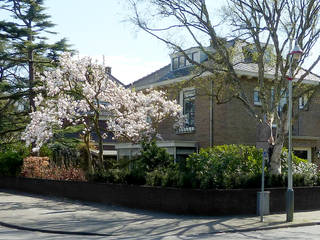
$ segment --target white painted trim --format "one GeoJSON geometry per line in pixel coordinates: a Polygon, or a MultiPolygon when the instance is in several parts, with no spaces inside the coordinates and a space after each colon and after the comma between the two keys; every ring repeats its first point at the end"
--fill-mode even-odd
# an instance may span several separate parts
{"type": "MultiPolygon", "coordinates": [[[[103,155],[106,156],[117,156],[117,151],[115,150],[103,150],[103,155]]],[[[96,150],[90,149],[90,151],[93,155],[98,156],[99,152],[100,151],[96,150]]]]}
{"type": "MultiPolygon", "coordinates": [[[[170,141],[158,141],[156,142],[157,146],[162,147],[197,147],[197,141],[181,141],[174,140],[170,141]]],[[[115,149],[130,149],[141,148],[141,146],[140,144],[124,143],[119,143],[115,144],[115,149]]]]}
{"type": "MultiPolygon", "coordinates": [[[[139,87],[135,87],[136,90],[140,90],[157,87],[171,84],[180,82],[185,80],[189,80],[194,77],[195,77],[194,73],[193,75],[190,75],[177,78],[173,79],[169,79],[164,81],[153,83],[147,84],[139,87]]],[[[249,71],[237,70],[235,70],[236,74],[241,77],[242,76],[250,77],[250,78],[254,77],[258,77],[258,73],[249,71]]],[[[318,85],[320,82],[320,78],[319,81],[308,80],[306,79],[302,81],[304,83],[314,85],[318,85]]],[[[266,79],[273,79],[274,77],[274,75],[265,73],[264,75],[266,79]]],[[[211,74],[213,74],[209,72],[206,72],[199,76],[200,77],[207,76],[211,74]]],[[[297,79],[293,79],[294,82],[296,82],[299,80],[297,79]]]]}
{"type": "Polygon", "coordinates": [[[308,162],[310,162],[311,164],[312,158],[312,152],[311,147],[293,147],[293,152],[294,150],[301,151],[307,151],[307,158],[308,162]]]}
{"type": "Polygon", "coordinates": [[[308,140],[319,141],[320,139],[320,137],[308,136],[294,136],[291,138],[298,140],[308,140]]]}

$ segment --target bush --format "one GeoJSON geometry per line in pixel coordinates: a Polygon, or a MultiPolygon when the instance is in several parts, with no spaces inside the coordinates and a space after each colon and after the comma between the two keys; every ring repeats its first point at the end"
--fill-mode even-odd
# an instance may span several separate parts
{"type": "Polygon", "coordinates": [[[0,154],[0,175],[5,176],[15,176],[19,175],[22,166],[23,160],[23,156],[21,153],[10,150],[0,154]]]}
{"type": "MultiPolygon", "coordinates": [[[[92,180],[113,183],[134,184],[141,185],[146,184],[152,186],[191,188],[214,189],[249,188],[261,188],[261,181],[262,151],[252,146],[236,145],[223,145],[205,149],[201,149],[199,153],[193,153],[185,160],[174,163],[172,157],[163,149],[158,148],[154,142],[149,143],[144,143],[140,155],[130,160],[126,159],[119,162],[113,168],[103,172],[99,172],[92,176],[92,180]]],[[[293,155],[293,182],[294,186],[311,186],[320,184],[320,176],[317,170],[317,166],[293,155]]],[[[265,187],[286,187],[287,183],[287,150],[285,149],[281,153],[282,169],[282,174],[278,176],[270,175],[266,166],[265,171],[265,187]]]]}
{"type": "Polygon", "coordinates": [[[169,166],[173,161],[173,158],[168,154],[166,150],[157,146],[155,141],[151,141],[150,143],[146,142],[142,142],[142,148],[139,155],[134,159],[134,165],[138,168],[142,169],[147,172],[150,172],[156,169],[165,168],[169,166]]]}
{"type": "Polygon", "coordinates": [[[241,145],[223,145],[219,146],[215,146],[211,148],[201,149],[199,153],[195,153],[189,156],[186,161],[186,171],[190,173],[188,174],[192,179],[192,187],[198,187],[206,189],[209,188],[235,188],[240,186],[251,185],[251,178],[256,179],[261,173],[262,156],[261,151],[254,147],[241,145]]]}
{"type": "Polygon", "coordinates": [[[14,144],[3,146],[1,146],[0,157],[0,175],[5,176],[16,176],[20,173],[23,162],[24,157],[25,157],[30,153],[29,150],[24,144],[20,143],[16,143],[14,144]]]}
{"type": "Polygon", "coordinates": [[[21,173],[21,176],[31,178],[46,179],[55,180],[78,181],[87,181],[83,171],[79,168],[72,166],[59,166],[49,163],[49,157],[28,157],[23,160],[23,165],[21,173]]]}

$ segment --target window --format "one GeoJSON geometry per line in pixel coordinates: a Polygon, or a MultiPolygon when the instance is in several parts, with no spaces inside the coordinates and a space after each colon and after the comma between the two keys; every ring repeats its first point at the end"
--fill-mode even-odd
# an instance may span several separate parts
{"type": "Polygon", "coordinates": [[[195,127],[195,90],[193,89],[191,90],[187,90],[183,92],[183,114],[184,114],[186,118],[186,122],[185,126],[188,127],[195,127]]]}
{"type": "Polygon", "coordinates": [[[192,55],[192,60],[197,62],[201,62],[199,60],[199,56],[198,52],[193,52],[192,55]]]}
{"type": "Polygon", "coordinates": [[[255,88],[254,91],[253,95],[254,105],[256,105],[261,106],[260,91],[260,89],[259,88],[255,88]]]}
{"type": "Polygon", "coordinates": [[[183,109],[183,114],[185,118],[185,122],[183,128],[178,130],[179,133],[189,133],[195,130],[195,89],[191,88],[187,88],[189,89],[185,89],[180,92],[180,104],[182,105],[183,109]]]}
{"type": "Polygon", "coordinates": [[[299,109],[306,109],[307,111],[306,106],[308,102],[308,96],[306,95],[304,95],[300,97],[299,100],[299,109]]]}
{"type": "MultiPolygon", "coordinates": [[[[190,63],[187,59],[186,62],[186,66],[189,66],[193,64],[191,63],[190,63]]],[[[191,60],[192,58],[192,54],[188,54],[188,56],[191,60]]]]}
{"type": "Polygon", "coordinates": [[[242,48],[242,50],[244,57],[244,62],[249,63],[253,63],[255,62],[254,57],[254,53],[257,52],[255,47],[252,45],[247,45],[242,48]]]}
{"type": "Polygon", "coordinates": [[[179,58],[177,57],[175,58],[173,58],[172,61],[172,69],[174,70],[178,68],[179,66],[179,58]]]}
{"type": "Polygon", "coordinates": [[[180,56],[179,59],[179,68],[185,67],[186,63],[186,60],[184,56],[180,56]]]}
{"type": "Polygon", "coordinates": [[[280,95],[280,99],[278,109],[278,114],[281,115],[282,111],[282,110],[284,106],[287,102],[288,93],[284,90],[286,89],[281,89],[280,95]]]}
{"type": "Polygon", "coordinates": [[[312,158],[312,151],[311,147],[294,147],[293,150],[293,152],[297,157],[308,160],[308,162],[311,162],[312,158]]]}

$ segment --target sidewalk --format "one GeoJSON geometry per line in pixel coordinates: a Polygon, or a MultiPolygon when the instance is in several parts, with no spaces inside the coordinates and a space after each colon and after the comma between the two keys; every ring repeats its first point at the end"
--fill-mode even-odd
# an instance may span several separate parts
{"type": "Polygon", "coordinates": [[[277,214],[269,215],[264,217],[264,222],[260,222],[260,217],[256,216],[201,217],[202,216],[185,216],[124,208],[91,203],[86,203],[58,198],[27,194],[19,192],[7,191],[0,190],[0,226],[23,230],[51,233],[82,235],[105,236],[128,239],[128,236],[133,239],[155,239],[160,237],[179,236],[195,236],[205,234],[212,234],[226,232],[239,232],[301,226],[315,225],[320,223],[320,211],[300,212],[295,212],[293,223],[286,223],[286,214],[277,214]]]}

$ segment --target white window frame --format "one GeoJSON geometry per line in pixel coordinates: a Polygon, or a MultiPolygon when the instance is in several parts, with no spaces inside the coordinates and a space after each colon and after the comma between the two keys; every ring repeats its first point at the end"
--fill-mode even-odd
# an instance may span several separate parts
{"type": "MultiPolygon", "coordinates": [[[[181,106],[183,110],[184,104],[184,92],[189,91],[196,91],[195,88],[196,87],[188,87],[190,88],[185,88],[180,91],[179,99],[179,103],[181,106]]],[[[191,127],[184,127],[180,129],[179,129],[177,133],[187,133],[194,132],[195,130],[195,126],[191,127]]],[[[195,95],[196,97],[196,94],[195,95]]]]}
{"type": "Polygon", "coordinates": [[[308,162],[310,162],[311,164],[312,160],[312,151],[311,147],[293,147],[293,151],[297,150],[298,151],[307,151],[307,158],[308,162]]]}
{"type": "Polygon", "coordinates": [[[262,105],[260,97],[260,89],[261,88],[258,87],[254,88],[253,97],[253,101],[255,106],[260,106],[262,105]],[[258,101],[256,101],[255,93],[256,94],[258,94],[257,98],[258,96],[258,101]]]}
{"type": "Polygon", "coordinates": [[[308,97],[306,94],[300,97],[299,98],[299,108],[300,110],[304,109],[308,102],[308,97]]]}

